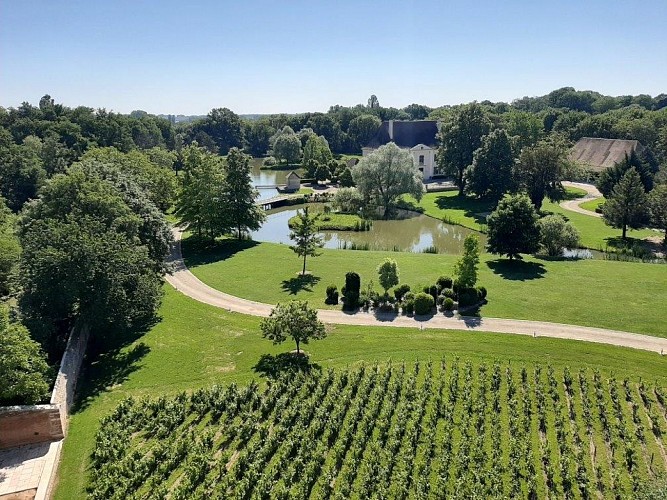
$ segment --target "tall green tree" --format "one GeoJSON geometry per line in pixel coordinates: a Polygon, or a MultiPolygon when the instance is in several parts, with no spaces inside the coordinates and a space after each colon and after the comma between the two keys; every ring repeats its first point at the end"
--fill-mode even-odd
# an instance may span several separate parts
{"type": "MultiPolygon", "coordinates": [[[[0,145],[0,194],[5,200],[11,210],[18,212],[26,201],[36,198],[38,190],[44,183],[46,179],[46,174],[38,151],[28,145],[18,145],[8,142],[5,146],[0,145]]],[[[5,132],[1,128],[0,133],[5,132]]]]}
{"type": "Polygon", "coordinates": [[[274,139],[272,147],[272,155],[279,161],[285,160],[286,165],[298,162],[301,157],[301,143],[298,137],[291,128],[285,127],[274,139]]]}
{"type": "Polygon", "coordinates": [[[225,233],[231,228],[224,216],[224,205],[222,196],[225,181],[221,158],[194,144],[183,149],[183,166],[182,185],[176,206],[176,214],[179,219],[179,223],[189,229],[195,231],[199,237],[207,236],[210,240],[225,233]]]}
{"type": "Polygon", "coordinates": [[[502,115],[504,126],[509,136],[514,137],[515,147],[517,153],[527,146],[533,146],[544,136],[544,127],[543,122],[537,114],[518,111],[511,111],[502,115]]]}
{"type": "Polygon", "coordinates": [[[245,136],[248,146],[248,152],[255,157],[261,157],[266,155],[270,147],[270,138],[276,132],[267,119],[258,119],[260,120],[245,121],[245,136]]]}
{"type": "Polygon", "coordinates": [[[218,108],[211,110],[201,124],[201,129],[209,135],[215,142],[218,148],[219,154],[226,155],[232,147],[242,148],[244,144],[243,128],[240,118],[233,112],[227,108],[218,108]]]}
{"type": "Polygon", "coordinates": [[[665,231],[665,235],[663,244],[667,247],[667,184],[658,184],[649,194],[649,199],[648,197],[650,218],[653,227],[665,231]]]}
{"type": "Polygon", "coordinates": [[[38,343],[31,339],[29,332],[22,324],[9,321],[7,307],[0,303],[0,381],[0,405],[34,404],[39,403],[47,397],[49,390],[48,376],[49,368],[44,354],[38,343]]]}
{"type": "Polygon", "coordinates": [[[634,150],[629,155],[625,154],[624,159],[601,172],[596,186],[605,197],[611,196],[613,189],[628,171],[633,168],[636,170],[639,175],[645,192],[649,192],[653,187],[653,177],[654,173],[649,165],[641,160],[634,150]]]}
{"type": "Polygon", "coordinates": [[[561,256],[566,248],[570,249],[577,248],[579,243],[579,234],[576,228],[560,214],[553,214],[542,218],[537,222],[540,230],[540,242],[549,256],[561,256]]]}
{"type": "Polygon", "coordinates": [[[409,194],[420,200],[423,193],[422,175],[414,165],[413,160],[409,152],[401,149],[392,142],[381,147],[367,156],[363,157],[352,171],[353,180],[362,196],[367,199],[371,200],[378,206],[383,208],[385,217],[389,216],[398,197],[403,194],[409,194]]]}
{"type": "Polygon", "coordinates": [[[564,190],[561,183],[568,169],[567,156],[567,148],[564,143],[558,140],[544,140],[539,142],[534,146],[525,147],[521,152],[518,162],[515,167],[515,180],[520,188],[525,189],[536,209],[540,210],[545,197],[558,198],[564,190]]]}
{"type": "MultiPolygon", "coordinates": [[[[57,174],[42,190],[40,198],[28,204],[21,215],[19,233],[22,249],[19,273],[21,292],[19,303],[28,328],[51,352],[76,319],[80,319],[99,335],[109,331],[117,331],[152,318],[160,303],[168,242],[155,240],[171,233],[163,217],[161,227],[148,232],[142,214],[159,213],[156,207],[135,188],[121,189],[110,179],[102,178],[83,165],[74,165],[64,174],[57,174]],[[130,198],[134,198],[135,211],[129,204],[130,198]],[[143,210],[136,207],[140,203],[148,205],[143,210]]],[[[132,183],[130,177],[121,182],[132,183]]]]}
{"type": "Polygon", "coordinates": [[[379,277],[379,282],[383,289],[386,296],[389,289],[394,286],[398,285],[399,281],[399,271],[398,266],[395,260],[387,258],[378,266],[377,270],[379,277]]]}
{"type": "Polygon", "coordinates": [[[264,210],[255,204],[255,200],[259,194],[252,184],[250,161],[251,157],[245,154],[236,148],[231,148],[226,161],[225,174],[222,184],[221,198],[224,217],[228,225],[236,230],[238,239],[242,239],[243,234],[260,228],[266,217],[264,210]]]}
{"type": "Polygon", "coordinates": [[[459,196],[463,196],[465,185],[464,170],[473,163],[473,154],[481,145],[483,137],[489,133],[491,124],[482,107],[476,102],[459,107],[449,120],[442,125],[438,137],[439,144],[437,158],[441,172],[454,176],[456,184],[459,188],[459,196]]]}
{"type": "Polygon", "coordinates": [[[303,149],[303,163],[306,164],[310,161],[313,160],[325,166],[333,157],[328,143],[324,137],[315,135],[311,135],[308,139],[303,149]]]}
{"type": "Polygon", "coordinates": [[[260,324],[260,328],[264,338],[271,339],[275,345],[284,342],[289,336],[295,341],[297,354],[301,353],[300,348],[301,344],[308,344],[311,339],[322,339],[326,337],[326,330],[324,325],[317,317],[317,311],[309,307],[308,302],[304,301],[291,301],[286,304],[278,304],[271,312],[269,317],[262,320],[260,324]]]}
{"type": "Polygon", "coordinates": [[[454,269],[455,282],[462,288],[470,288],[474,287],[477,281],[477,271],[479,263],[480,254],[479,247],[479,239],[474,234],[469,234],[464,240],[464,249],[463,254],[456,262],[454,269]]]}
{"type": "Polygon", "coordinates": [[[506,255],[511,259],[520,258],[520,253],[532,253],[538,250],[540,239],[540,234],[537,222],[538,218],[536,211],[529,198],[525,195],[505,195],[496,208],[487,218],[488,240],[488,251],[495,254],[506,255]]]}
{"type": "Polygon", "coordinates": [[[355,146],[355,151],[360,151],[360,149],[369,143],[378,130],[382,122],[379,118],[373,115],[365,114],[352,119],[349,124],[348,133],[355,146]]]}
{"type": "Polygon", "coordinates": [[[11,277],[18,262],[20,254],[20,246],[17,238],[15,234],[15,217],[5,204],[4,199],[0,198],[0,297],[8,295],[11,290],[11,277]]]}
{"type": "Polygon", "coordinates": [[[481,147],[474,153],[472,165],[466,169],[465,176],[466,192],[475,194],[480,197],[489,199],[496,202],[507,192],[511,190],[513,186],[512,177],[514,165],[514,157],[512,145],[508,134],[502,129],[498,129],[483,138],[481,147]]]}
{"type": "Polygon", "coordinates": [[[605,223],[613,227],[622,229],[622,238],[626,239],[627,227],[637,229],[643,226],[647,222],[648,212],[647,196],[640,175],[634,167],[626,172],[621,179],[614,187],[610,196],[604,204],[602,208],[605,223]]]}
{"type": "Polygon", "coordinates": [[[302,275],[306,275],[306,260],[308,256],[314,257],[320,255],[317,250],[323,246],[322,237],[317,234],[317,225],[318,215],[310,216],[307,205],[304,209],[297,212],[297,222],[294,228],[290,233],[289,238],[295,242],[293,246],[290,247],[298,256],[303,257],[303,264],[302,275]]]}

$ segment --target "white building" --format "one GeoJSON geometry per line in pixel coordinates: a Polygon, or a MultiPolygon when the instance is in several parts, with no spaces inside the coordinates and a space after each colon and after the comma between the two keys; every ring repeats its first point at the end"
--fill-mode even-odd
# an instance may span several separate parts
{"type": "Polygon", "coordinates": [[[362,155],[366,156],[379,147],[392,141],[399,147],[410,151],[415,165],[423,174],[424,180],[431,179],[436,172],[437,168],[436,160],[438,127],[436,121],[421,120],[417,121],[407,121],[389,120],[382,123],[372,140],[366,146],[362,147],[362,155]]]}

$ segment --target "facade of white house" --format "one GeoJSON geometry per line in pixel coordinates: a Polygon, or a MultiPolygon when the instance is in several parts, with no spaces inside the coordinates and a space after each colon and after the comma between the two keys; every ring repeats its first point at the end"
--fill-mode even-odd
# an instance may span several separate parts
{"type": "Polygon", "coordinates": [[[382,123],[375,136],[368,145],[362,147],[362,156],[368,155],[382,145],[393,142],[402,149],[408,150],[412,157],[415,167],[421,171],[425,181],[432,178],[436,171],[437,129],[437,121],[400,121],[390,120],[382,123]]]}

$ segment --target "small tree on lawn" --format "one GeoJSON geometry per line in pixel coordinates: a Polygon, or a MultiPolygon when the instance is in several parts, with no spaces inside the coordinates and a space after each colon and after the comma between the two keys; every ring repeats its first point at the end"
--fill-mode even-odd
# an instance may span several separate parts
{"type": "Polygon", "coordinates": [[[651,224],[657,229],[665,230],[665,235],[663,244],[667,247],[667,184],[659,184],[653,189],[649,195],[649,209],[651,220],[651,224]]]}
{"type": "Polygon", "coordinates": [[[479,262],[479,240],[475,235],[469,234],[464,241],[464,252],[460,259],[456,262],[454,270],[455,280],[459,287],[464,288],[470,288],[474,287],[477,281],[477,270],[479,262]]]}
{"type": "Polygon", "coordinates": [[[329,170],[326,164],[319,164],[315,172],[315,177],[318,183],[326,181],[328,177],[329,179],[330,174],[329,170]]]}
{"type": "Polygon", "coordinates": [[[317,311],[309,307],[307,301],[291,301],[286,304],[278,304],[272,311],[269,317],[262,320],[260,326],[264,338],[269,338],[275,345],[284,342],[289,336],[295,341],[296,345],[297,354],[300,354],[300,344],[308,344],[310,339],[322,339],[326,337],[326,330],[324,325],[317,317],[317,311]]]}
{"type": "Polygon", "coordinates": [[[530,199],[525,195],[505,195],[496,208],[489,216],[487,220],[488,234],[488,248],[489,252],[502,255],[507,255],[510,259],[519,258],[521,253],[533,253],[538,249],[540,235],[537,223],[538,216],[530,199]]]}
{"type": "Polygon", "coordinates": [[[321,254],[316,250],[323,246],[322,237],[317,234],[317,221],[319,216],[310,216],[308,212],[308,207],[297,213],[298,220],[293,231],[291,231],[289,237],[296,243],[290,247],[298,256],[303,257],[303,266],[302,275],[306,275],[306,259],[308,255],[314,257],[321,254]]]}
{"type": "Polygon", "coordinates": [[[540,242],[549,256],[560,256],[565,248],[576,248],[579,243],[579,234],[576,228],[562,216],[554,213],[539,220],[538,224],[540,231],[540,242]]]}
{"type": "Polygon", "coordinates": [[[387,295],[389,289],[399,283],[399,270],[396,261],[388,258],[387,258],[378,266],[377,271],[379,275],[379,282],[387,295]]]}
{"type": "Polygon", "coordinates": [[[613,189],[610,197],[603,206],[603,217],[606,224],[616,228],[622,228],[622,238],[626,239],[627,228],[639,229],[646,221],[648,209],[647,202],[647,197],[639,174],[635,168],[630,168],[623,176],[613,189]]]}

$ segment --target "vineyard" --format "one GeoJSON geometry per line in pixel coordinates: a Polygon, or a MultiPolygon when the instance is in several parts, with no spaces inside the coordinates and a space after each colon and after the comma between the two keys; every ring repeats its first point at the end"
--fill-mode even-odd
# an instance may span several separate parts
{"type": "Polygon", "coordinates": [[[667,471],[667,390],[641,381],[617,380],[590,370],[555,370],[549,366],[519,366],[474,364],[456,359],[434,363],[367,365],[340,371],[329,370],[316,375],[297,374],[271,381],[262,390],[255,382],[247,386],[217,386],[187,394],[143,400],[126,399],[101,422],[92,458],[88,495],[95,499],[118,498],[241,498],[490,498],[627,498],[639,485],[667,471]]]}

